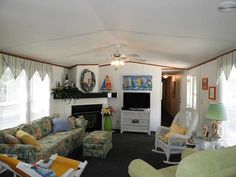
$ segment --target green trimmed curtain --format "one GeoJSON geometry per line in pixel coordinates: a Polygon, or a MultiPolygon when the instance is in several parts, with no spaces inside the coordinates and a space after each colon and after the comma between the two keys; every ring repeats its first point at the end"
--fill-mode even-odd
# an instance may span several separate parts
{"type": "Polygon", "coordinates": [[[217,78],[218,80],[220,76],[222,72],[223,72],[226,78],[226,80],[228,80],[230,73],[234,65],[235,68],[236,66],[236,51],[234,51],[224,55],[217,58],[217,78]]]}
{"type": "Polygon", "coordinates": [[[43,80],[47,73],[50,79],[51,78],[52,72],[52,67],[51,65],[42,63],[35,61],[28,60],[12,56],[4,54],[0,54],[0,78],[1,78],[5,70],[5,69],[9,67],[15,79],[16,79],[23,69],[26,73],[29,79],[31,79],[35,72],[38,71],[39,74],[42,80],[43,80]]]}

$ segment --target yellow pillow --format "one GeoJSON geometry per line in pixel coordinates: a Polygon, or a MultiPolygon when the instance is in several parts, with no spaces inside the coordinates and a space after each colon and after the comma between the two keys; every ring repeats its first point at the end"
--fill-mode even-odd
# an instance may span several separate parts
{"type": "Polygon", "coordinates": [[[186,134],[188,129],[186,128],[181,126],[181,125],[174,123],[172,123],[172,124],[168,133],[167,133],[161,137],[160,138],[163,142],[167,143],[170,137],[171,137],[176,134],[186,135],[184,134],[186,134]]]}
{"type": "Polygon", "coordinates": [[[37,151],[40,151],[40,145],[34,137],[26,132],[22,130],[18,130],[16,133],[16,137],[24,144],[30,144],[35,146],[37,151]]]}

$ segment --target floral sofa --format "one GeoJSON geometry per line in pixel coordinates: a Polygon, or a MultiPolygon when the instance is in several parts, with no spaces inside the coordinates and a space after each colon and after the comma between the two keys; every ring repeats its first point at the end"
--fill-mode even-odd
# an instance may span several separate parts
{"type": "Polygon", "coordinates": [[[40,159],[48,159],[49,156],[56,153],[63,156],[67,155],[76,148],[82,144],[85,134],[85,127],[83,126],[80,128],[77,127],[66,132],[62,132],[52,133],[53,129],[52,118],[48,117],[45,117],[40,119],[29,124],[23,124],[13,128],[4,130],[3,131],[14,136],[15,136],[17,131],[21,129],[22,130],[30,134],[36,138],[41,147],[39,152],[36,150],[35,146],[27,144],[0,144],[0,153],[15,154],[17,155],[19,159],[29,163],[32,163],[40,159]]]}

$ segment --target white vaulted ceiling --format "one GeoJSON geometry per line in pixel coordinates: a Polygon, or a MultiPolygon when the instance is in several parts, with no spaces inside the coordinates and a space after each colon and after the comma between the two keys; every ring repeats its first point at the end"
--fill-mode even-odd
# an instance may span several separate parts
{"type": "Polygon", "coordinates": [[[182,68],[187,68],[198,64],[232,49],[236,47],[236,12],[228,13],[220,13],[216,10],[217,6],[223,0],[112,0],[19,0],[0,0],[0,51],[61,65],[70,66],[77,64],[104,64],[109,63],[109,56],[115,51],[114,44],[121,44],[120,50],[126,54],[139,54],[138,59],[150,63],[182,68]]]}

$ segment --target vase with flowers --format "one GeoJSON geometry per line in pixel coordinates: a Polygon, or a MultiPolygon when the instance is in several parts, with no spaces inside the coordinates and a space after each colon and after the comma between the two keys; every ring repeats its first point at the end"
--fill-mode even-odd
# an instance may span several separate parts
{"type": "Polygon", "coordinates": [[[114,107],[108,106],[110,107],[103,108],[102,111],[103,116],[104,120],[104,130],[109,131],[113,130],[112,129],[112,116],[115,111],[113,108],[114,107]]]}

